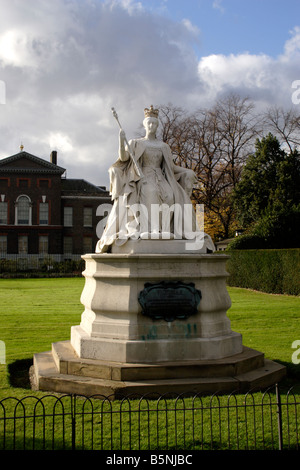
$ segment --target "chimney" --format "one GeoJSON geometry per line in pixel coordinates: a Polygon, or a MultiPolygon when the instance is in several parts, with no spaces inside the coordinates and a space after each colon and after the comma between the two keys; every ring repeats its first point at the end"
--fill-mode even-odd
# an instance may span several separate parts
{"type": "Polygon", "coordinates": [[[57,151],[52,151],[50,155],[50,162],[53,164],[57,165],[57,151]]]}

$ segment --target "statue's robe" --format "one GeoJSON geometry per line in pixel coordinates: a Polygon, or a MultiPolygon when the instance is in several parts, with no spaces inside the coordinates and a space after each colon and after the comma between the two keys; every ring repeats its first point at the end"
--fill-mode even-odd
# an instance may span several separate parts
{"type": "MultiPolygon", "coordinates": [[[[138,238],[140,232],[137,232],[136,213],[130,209],[144,202],[140,200],[140,189],[142,184],[147,184],[146,179],[140,177],[126,147],[129,158],[125,162],[119,158],[109,169],[110,183],[110,193],[113,203],[112,209],[108,217],[106,225],[100,240],[99,240],[95,251],[99,253],[108,251],[113,244],[122,245],[130,238],[138,238]]],[[[192,207],[191,199],[185,188],[187,181],[197,180],[192,170],[182,168],[174,164],[173,157],[170,148],[166,143],[162,143],[161,147],[163,158],[161,167],[164,177],[171,188],[174,196],[174,207],[181,208],[181,210],[174,210],[170,227],[173,234],[175,234],[175,238],[184,238],[189,239],[200,232],[196,219],[195,211],[192,207]],[[186,206],[192,210],[186,211],[190,217],[185,217],[184,223],[182,215],[186,206]]],[[[134,139],[129,142],[130,152],[134,157],[136,163],[142,170],[141,160],[146,148],[146,143],[144,139],[134,139]]],[[[210,238],[206,235],[209,250],[214,252],[214,246],[210,238]]]]}

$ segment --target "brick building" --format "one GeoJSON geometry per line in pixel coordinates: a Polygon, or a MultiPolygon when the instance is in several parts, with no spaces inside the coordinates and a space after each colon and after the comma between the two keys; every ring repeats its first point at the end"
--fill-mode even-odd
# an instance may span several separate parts
{"type": "Polygon", "coordinates": [[[103,187],[94,185],[82,179],[66,179],[66,170],[57,164],[57,152],[52,151],[49,161],[44,160],[25,151],[21,146],[21,151],[14,155],[0,160],[0,258],[8,258],[12,255],[36,255],[40,256],[51,255],[61,255],[62,259],[94,251],[98,238],[96,234],[96,226],[100,219],[96,214],[97,207],[101,204],[111,203],[108,191],[103,187]]]}

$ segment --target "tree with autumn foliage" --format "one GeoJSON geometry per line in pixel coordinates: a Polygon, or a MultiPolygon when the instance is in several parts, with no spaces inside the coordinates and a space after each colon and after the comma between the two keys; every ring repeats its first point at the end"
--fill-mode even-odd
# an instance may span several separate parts
{"type": "Polygon", "coordinates": [[[193,192],[193,199],[195,203],[204,205],[205,213],[205,230],[213,239],[226,238],[233,234],[238,227],[232,197],[233,190],[240,179],[242,168],[251,152],[255,141],[260,131],[260,122],[257,116],[253,112],[255,106],[247,99],[234,94],[216,102],[212,108],[198,110],[192,114],[188,114],[184,109],[169,105],[160,106],[161,133],[160,137],[169,144],[173,153],[176,157],[175,162],[181,166],[193,169],[198,180],[193,192]]]}

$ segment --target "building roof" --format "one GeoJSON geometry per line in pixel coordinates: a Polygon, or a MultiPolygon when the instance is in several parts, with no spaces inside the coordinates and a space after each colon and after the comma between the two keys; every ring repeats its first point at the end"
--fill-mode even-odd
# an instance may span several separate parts
{"type": "Polygon", "coordinates": [[[94,194],[101,195],[105,196],[107,194],[107,190],[105,188],[97,186],[83,179],[70,179],[66,178],[65,180],[63,177],[61,181],[62,185],[62,190],[63,194],[74,194],[72,193],[81,194],[94,194]]]}
{"type": "Polygon", "coordinates": [[[0,160],[0,172],[19,173],[45,173],[58,174],[62,175],[66,170],[63,168],[49,161],[40,158],[25,151],[22,151],[18,153],[9,157],[4,158],[0,160]]]}
{"type": "MultiPolygon", "coordinates": [[[[6,158],[0,159],[0,175],[5,173],[28,174],[32,173],[41,174],[49,174],[61,176],[65,173],[66,170],[56,164],[56,155],[54,160],[52,160],[52,153],[49,161],[45,160],[25,151],[21,150],[21,152],[6,158]]],[[[108,197],[109,195],[105,187],[101,186],[97,186],[83,179],[70,179],[62,176],[61,181],[61,185],[62,195],[65,197],[84,196],[101,197],[108,197]]]]}

